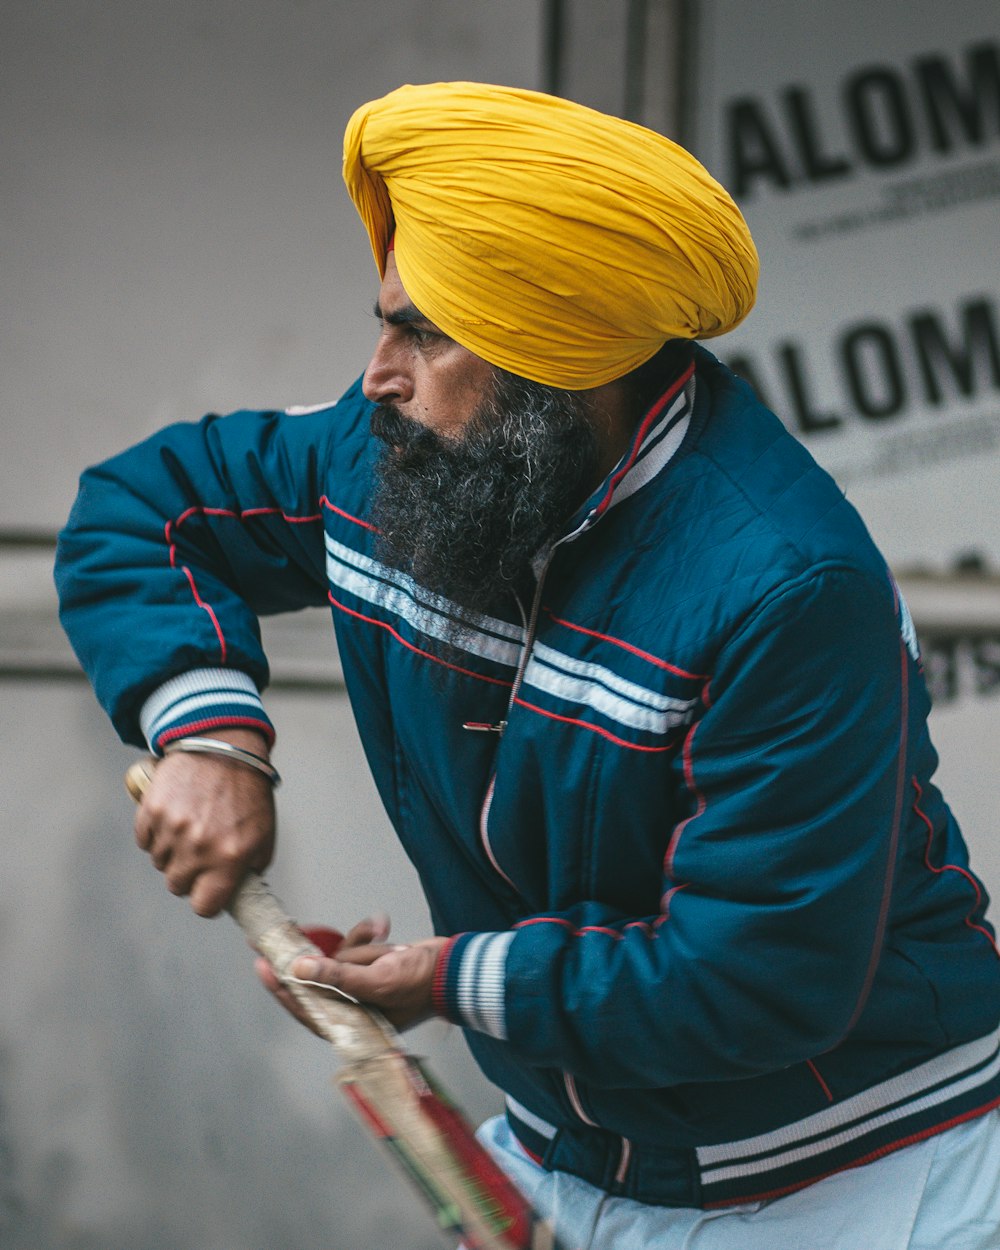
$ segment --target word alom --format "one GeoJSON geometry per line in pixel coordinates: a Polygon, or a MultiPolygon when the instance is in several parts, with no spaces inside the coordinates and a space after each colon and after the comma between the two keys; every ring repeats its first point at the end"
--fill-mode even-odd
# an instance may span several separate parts
{"type": "Polygon", "coordinates": [[[832,360],[840,394],[835,402],[815,391],[814,374],[806,344],[796,339],[778,340],[766,357],[754,353],[727,355],[726,364],[752,385],[768,406],[790,418],[789,423],[799,434],[810,435],[835,430],[856,416],[864,421],[882,422],[905,415],[915,405],[939,408],[958,399],[971,401],[1000,390],[1000,338],[996,304],[984,295],[961,302],[951,325],[940,310],[918,309],[904,316],[900,324],[866,319],[846,324],[832,341],[832,360]]]}
{"type": "Polygon", "coordinates": [[[772,106],[756,96],[733,99],[723,110],[723,138],[727,172],[725,184],[737,200],[745,203],[763,186],[778,191],[848,179],[864,168],[882,171],[904,167],[927,152],[941,156],[1000,140],[1000,45],[988,41],[967,47],[960,70],[940,53],[916,57],[904,68],[872,64],[850,73],[840,83],[835,107],[816,99],[810,87],[794,83],[780,90],[772,106]]]}

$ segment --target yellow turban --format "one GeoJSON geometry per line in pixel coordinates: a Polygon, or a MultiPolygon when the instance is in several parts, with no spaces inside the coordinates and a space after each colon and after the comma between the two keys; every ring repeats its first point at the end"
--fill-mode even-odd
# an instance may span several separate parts
{"type": "Polygon", "coordinates": [[[344,180],[368,232],[380,276],[392,235],[400,279],[414,305],[450,337],[494,365],[541,383],[573,389],[592,388],[621,376],[648,360],[668,338],[699,338],[722,334],[740,322],[753,305],[759,261],[746,224],[729,195],[687,151],[655,132],[565,100],[526,90],[462,82],[403,87],[355,111],[344,140],[344,180]]]}

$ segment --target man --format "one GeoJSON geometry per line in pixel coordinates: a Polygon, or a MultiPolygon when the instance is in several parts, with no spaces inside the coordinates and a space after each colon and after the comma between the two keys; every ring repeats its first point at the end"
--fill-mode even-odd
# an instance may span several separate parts
{"type": "Polygon", "coordinates": [[[686,152],[651,132],[550,97],[473,83],[404,88],[358,111],[345,136],[345,175],[381,272],[378,345],[364,377],[335,407],[301,414],[245,413],[174,428],[86,475],[59,556],[64,622],[121,735],[166,754],[136,821],[137,838],[174,891],[205,916],[220,910],[246,867],[264,868],[273,852],[269,723],[257,692],[267,680],[255,616],[330,600],[348,689],[377,786],[426,892],[437,936],[399,949],[374,922],[361,922],[338,954],[295,969],[377,1006],[401,1027],[434,1013],[462,1025],[481,1069],[507,1093],[507,1118],[483,1127],[489,1145],[573,1246],[978,1248],[997,1245],[1000,965],[957,823],[930,779],[935,766],[913,626],[887,568],[843,494],[742,383],[692,341],[731,329],[752,306],[758,262],[745,225],[729,197],[686,152]]]}

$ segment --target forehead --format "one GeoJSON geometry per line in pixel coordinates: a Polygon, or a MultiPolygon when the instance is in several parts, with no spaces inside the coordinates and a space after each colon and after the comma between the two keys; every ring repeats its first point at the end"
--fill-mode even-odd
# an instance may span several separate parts
{"type": "Polygon", "coordinates": [[[396,264],[394,250],[387,253],[384,275],[380,287],[380,298],[385,297],[392,298],[398,301],[402,299],[408,302],[408,298],[399,276],[396,264]]]}

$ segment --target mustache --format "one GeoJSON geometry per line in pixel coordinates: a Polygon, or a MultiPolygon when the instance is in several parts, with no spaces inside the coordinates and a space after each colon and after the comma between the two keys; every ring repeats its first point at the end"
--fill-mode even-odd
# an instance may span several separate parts
{"type": "Polygon", "coordinates": [[[372,434],[390,449],[398,453],[421,452],[425,454],[440,451],[448,447],[447,441],[414,419],[406,416],[392,403],[380,403],[371,414],[370,425],[372,434]]]}

